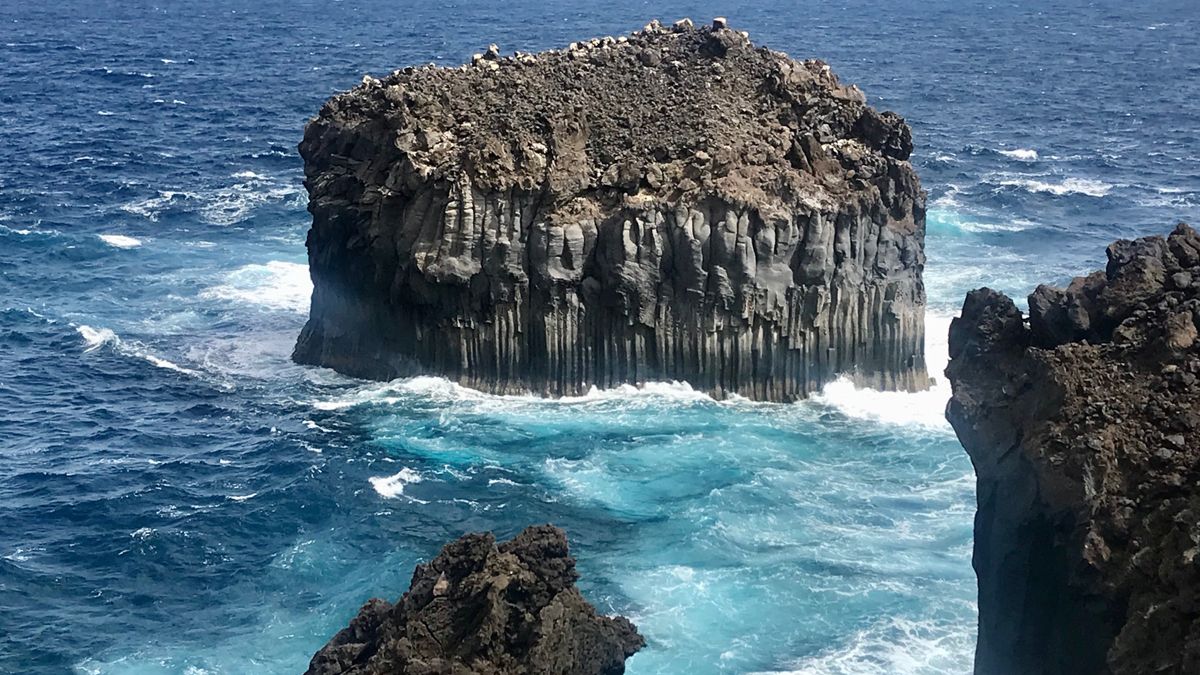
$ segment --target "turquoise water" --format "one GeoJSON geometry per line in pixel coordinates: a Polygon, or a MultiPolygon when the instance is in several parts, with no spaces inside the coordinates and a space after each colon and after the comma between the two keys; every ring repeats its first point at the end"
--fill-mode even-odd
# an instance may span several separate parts
{"type": "Polygon", "coordinates": [[[860,3],[763,3],[736,9],[714,3],[533,3],[426,5],[367,2],[218,2],[201,7],[70,1],[58,4],[9,3],[0,8],[0,463],[0,672],[142,674],[293,673],[373,595],[399,596],[414,565],[466,530],[491,530],[508,537],[529,523],[550,521],[567,528],[580,563],[583,592],[604,611],[631,615],[649,642],[627,665],[634,675],[689,673],[960,673],[971,669],[976,611],[970,557],[974,491],[970,465],[941,416],[947,387],[920,394],[884,394],[835,383],[812,401],[791,405],[715,402],[680,384],[662,383],[559,401],[481,395],[432,377],[378,385],[291,364],[287,357],[306,315],[309,290],[303,242],[308,223],[296,145],[304,122],[330,93],[396,67],[421,62],[460,63],[491,41],[524,52],[639,27],[650,18],[728,16],[757,40],[800,57],[821,56],[881,106],[901,111],[915,127],[917,168],[930,192],[927,275],[931,369],[945,360],[945,330],[966,289],[987,284],[1014,294],[1096,268],[1110,239],[1167,231],[1174,220],[1200,220],[1198,14],[1193,2],[1129,3],[1067,1],[1052,9],[942,2],[860,3]]]}

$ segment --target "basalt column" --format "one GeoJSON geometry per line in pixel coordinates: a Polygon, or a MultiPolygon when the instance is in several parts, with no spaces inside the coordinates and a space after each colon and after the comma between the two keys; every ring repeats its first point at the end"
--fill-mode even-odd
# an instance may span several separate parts
{"type": "Polygon", "coordinates": [[[799,62],[754,44],[721,21],[699,29],[684,21],[668,29],[655,23],[628,37],[598,39],[539,54],[502,57],[495,47],[461,68],[411,67],[337,95],[309,122],[301,146],[313,223],[307,242],[314,289],[311,314],[296,347],[294,359],[374,380],[433,373],[484,391],[570,395],[625,383],[680,379],[718,397],[737,394],[764,401],[802,398],[843,373],[873,388],[914,390],[927,386],[923,350],[925,195],[910,164],[911,134],[901,117],[869,108],[858,88],[842,85],[821,61],[799,62]]]}

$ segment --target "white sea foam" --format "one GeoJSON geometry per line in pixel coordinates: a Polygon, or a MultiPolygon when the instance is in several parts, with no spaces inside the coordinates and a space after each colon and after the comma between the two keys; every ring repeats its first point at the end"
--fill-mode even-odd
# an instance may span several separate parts
{"type": "MultiPolygon", "coordinates": [[[[416,471],[406,467],[394,475],[383,477],[369,477],[369,482],[378,494],[385,498],[396,498],[404,495],[404,490],[407,485],[421,482],[424,478],[416,471]]],[[[415,501],[420,501],[409,497],[415,501]]]]}
{"type": "Polygon", "coordinates": [[[176,199],[186,200],[199,198],[196,193],[181,191],[162,190],[158,192],[157,196],[145,199],[133,201],[122,205],[121,209],[127,212],[144,217],[153,222],[157,221],[164,210],[174,203],[176,199]]]}
{"type": "Polygon", "coordinates": [[[292,197],[301,197],[304,193],[300,186],[291,182],[259,174],[252,171],[239,171],[230,176],[240,181],[228,187],[214,191],[205,197],[206,205],[201,211],[201,215],[207,222],[220,225],[232,225],[246,219],[258,207],[266,203],[283,201],[292,197]]]}
{"type": "Polygon", "coordinates": [[[953,232],[980,233],[1013,232],[1025,231],[1037,225],[1033,222],[1025,220],[1015,220],[1001,223],[991,222],[981,222],[968,220],[953,209],[947,209],[940,199],[935,201],[928,213],[927,224],[929,232],[937,232],[944,229],[953,232]]]}
{"type": "MultiPolygon", "coordinates": [[[[660,400],[717,403],[710,396],[693,388],[686,382],[648,382],[638,386],[626,384],[609,389],[592,388],[587,394],[549,399],[529,394],[495,395],[468,388],[442,377],[419,376],[378,384],[368,385],[332,400],[316,401],[312,405],[319,410],[339,410],[367,404],[392,405],[415,397],[440,402],[462,402],[491,403],[502,406],[514,403],[525,403],[575,405],[611,401],[622,402],[660,400]]],[[[732,405],[744,404],[747,400],[739,397],[721,403],[732,405]]]]}
{"type": "MultiPolygon", "coordinates": [[[[230,175],[238,182],[223,188],[189,191],[174,189],[159,190],[156,196],[130,202],[122,206],[122,210],[156,221],[166,208],[180,203],[184,200],[199,205],[198,212],[206,222],[218,225],[232,225],[247,219],[260,205],[294,199],[297,205],[302,204],[305,194],[302,187],[289,178],[274,177],[247,170],[230,175]]],[[[186,101],[175,99],[169,102],[176,105],[186,105],[186,101]]],[[[166,99],[160,99],[156,102],[167,103],[166,99]]]]}
{"type": "Polygon", "coordinates": [[[916,621],[900,618],[890,618],[857,633],[846,642],[789,665],[785,671],[773,671],[768,675],[875,675],[882,673],[901,675],[936,672],[965,672],[970,670],[974,648],[974,631],[970,626],[946,625],[931,621],[916,621]]]}
{"type": "Polygon", "coordinates": [[[201,297],[228,300],[256,305],[275,310],[283,310],[303,313],[308,311],[312,288],[311,280],[306,264],[279,261],[270,261],[264,264],[253,264],[242,267],[226,275],[222,283],[202,292],[201,297]]]}
{"type": "MultiPolygon", "coordinates": [[[[341,410],[363,405],[398,405],[417,399],[442,403],[467,403],[482,409],[500,408],[509,409],[515,404],[566,406],[611,402],[634,406],[640,401],[647,403],[702,403],[726,406],[764,406],[741,397],[718,402],[684,382],[650,382],[641,386],[623,385],[609,389],[593,389],[585,395],[552,399],[531,395],[493,395],[465,387],[442,377],[422,376],[363,386],[332,399],[314,401],[311,406],[320,410],[341,410]]],[[[902,426],[912,426],[945,432],[950,430],[943,413],[951,391],[942,374],[948,360],[947,333],[952,316],[932,314],[926,316],[926,363],[935,383],[930,389],[922,392],[888,392],[856,388],[848,377],[829,383],[819,394],[797,405],[830,407],[849,417],[902,426]]]]}
{"type": "Polygon", "coordinates": [[[127,249],[139,247],[144,243],[136,238],[124,235],[114,234],[102,234],[98,237],[107,244],[116,248],[127,249]]]}
{"type": "Polygon", "coordinates": [[[1014,149],[1010,150],[999,150],[999,153],[1005,156],[1022,161],[1031,162],[1039,159],[1039,155],[1037,151],[1032,149],[1014,149]]]}
{"type": "Polygon", "coordinates": [[[1004,177],[997,182],[1003,186],[1019,187],[1033,193],[1046,193],[1061,196],[1069,194],[1080,194],[1095,197],[1103,197],[1110,193],[1116,186],[1095,179],[1067,178],[1059,182],[1049,182],[1033,178],[1013,177],[1004,177]]]}
{"type": "Polygon", "coordinates": [[[929,390],[918,392],[889,392],[858,388],[847,378],[841,378],[825,386],[821,392],[800,405],[821,405],[831,407],[849,417],[903,426],[915,426],[934,430],[949,431],[949,426],[944,416],[945,406],[951,394],[949,385],[942,374],[948,362],[948,330],[952,316],[926,314],[925,351],[928,372],[934,379],[933,385],[929,390]]]}

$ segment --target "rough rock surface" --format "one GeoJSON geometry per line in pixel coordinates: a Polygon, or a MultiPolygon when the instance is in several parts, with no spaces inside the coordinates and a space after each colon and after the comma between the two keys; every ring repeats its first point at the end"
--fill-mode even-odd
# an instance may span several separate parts
{"type": "Polygon", "coordinates": [[[650,25],[631,36],[574,43],[568,49],[503,57],[494,46],[468,66],[407,68],[332,97],[308,125],[301,146],[313,220],[307,243],[314,287],[311,314],[294,351],[295,360],[374,379],[436,373],[483,391],[566,395],[623,383],[679,379],[719,397],[734,393],[757,399],[798,399],[842,372],[876,388],[917,389],[927,386],[923,349],[925,195],[909,162],[912,135],[901,117],[869,108],[858,88],[842,85],[820,61],[797,62],[761,47],[719,21],[707,27],[650,25]]]}
{"type": "Polygon", "coordinates": [[[312,658],[307,675],[616,675],[624,672],[624,661],[645,644],[628,619],[600,617],[574,586],[577,576],[563,530],[547,525],[531,527],[498,547],[491,534],[469,534],[447,545],[433,561],[416,567],[410,589],[395,605],[379,599],[368,600],[354,619],[312,658]]]}
{"type": "Polygon", "coordinates": [[[1028,324],[1010,299],[986,288],[971,292],[951,329],[948,375],[955,391],[946,413],[974,464],[978,480],[974,562],[979,584],[979,634],[976,673],[1200,673],[1200,302],[1200,235],[1182,224],[1169,236],[1117,242],[1109,246],[1107,270],[1074,280],[1066,289],[1041,286],[1030,296],[1028,324]]]}

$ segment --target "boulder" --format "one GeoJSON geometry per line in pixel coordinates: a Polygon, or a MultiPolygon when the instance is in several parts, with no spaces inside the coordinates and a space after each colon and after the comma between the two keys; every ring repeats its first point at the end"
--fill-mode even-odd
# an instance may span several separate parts
{"type": "Polygon", "coordinates": [[[644,641],[628,619],[599,616],[574,585],[577,575],[564,532],[550,525],[530,527],[511,540],[498,545],[490,533],[469,534],[449,544],[431,562],[417,566],[408,592],[395,605],[380,599],[368,600],[356,617],[313,657],[306,675],[616,675],[624,672],[624,661],[644,646],[644,641]]]}

